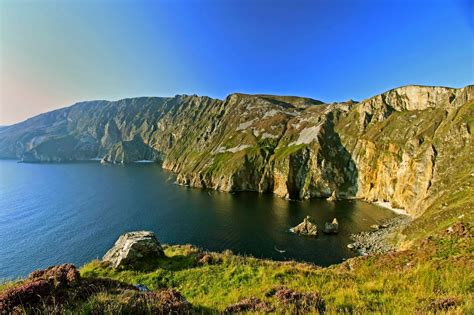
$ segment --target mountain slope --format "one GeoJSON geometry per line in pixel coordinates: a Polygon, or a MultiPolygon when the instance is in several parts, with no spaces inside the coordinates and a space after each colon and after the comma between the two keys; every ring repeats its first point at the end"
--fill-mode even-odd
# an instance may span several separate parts
{"type": "MultiPolygon", "coordinates": [[[[444,213],[446,201],[440,202],[456,193],[466,194],[472,192],[474,171],[472,138],[474,86],[458,89],[440,87],[406,86],[392,90],[357,103],[352,101],[328,104],[305,98],[262,95],[230,94],[225,100],[185,95],[168,98],[133,98],[115,102],[101,101],[84,102],[37,116],[18,124],[0,129],[0,157],[21,159],[30,162],[55,162],[98,158],[111,163],[124,163],[146,159],[161,161],[164,167],[176,173],[178,182],[185,185],[230,191],[245,190],[274,193],[282,197],[301,199],[319,197],[360,198],[370,201],[386,201],[417,216],[439,203],[441,208],[429,211],[444,213]]],[[[465,202],[472,204],[472,198],[464,198],[465,202]]]]}

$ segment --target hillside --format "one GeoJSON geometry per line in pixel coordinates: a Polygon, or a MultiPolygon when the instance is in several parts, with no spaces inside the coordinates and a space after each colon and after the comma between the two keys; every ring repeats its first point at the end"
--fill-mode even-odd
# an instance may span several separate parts
{"type": "Polygon", "coordinates": [[[86,314],[117,313],[215,313],[244,311],[304,313],[429,313],[467,314],[473,312],[473,284],[474,160],[472,134],[474,123],[474,86],[457,89],[438,87],[405,86],[362,101],[326,104],[312,99],[286,96],[233,94],[222,100],[193,96],[178,96],[171,98],[135,98],[115,102],[101,101],[84,102],[34,117],[21,123],[0,128],[0,157],[31,162],[62,162],[100,158],[103,163],[128,163],[139,160],[153,160],[176,173],[179,184],[228,191],[244,190],[271,193],[290,199],[325,198],[359,198],[371,202],[389,202],[393,207],[402,208],[416,218],[406,228],[390,236],[399,251],[349,259],[343,263],[326,268],[295,262],[278,262],[234,255],[230,252],[208,253],[189,245],[164,246],[166,257],[144,264],[138,268],[116,270],[106,263],[94,260],[77,271],[71,264],[32,273],[29,278],[0,285],[0,311],[11,312],[86,314]],[[144,284],[152,292],[140,292],[133,284],[144,284]]]}
{"type": "Polygon", "coordinates": [[[102,101],[84,102],[37,116],[20,123],[0,129],[0,158],[19,159],[26,162],[59,162],[99,158],[106,163],[127,163],[139,160],[154,160],[175,173],[179,184],[228,191],[246,191],[269,192],[290,199],[325,198],[332,195],[338,198],[358,198],[373,202],[377,201],[388,202],[394,207],[404,209],[418,218],[406,231],[410,240],[449,226],[458,215],[465,215],[472,220],[474,170],[472,133],[474,112],[474,86],[457,89],[441,87],[406,86],[397,88],[357,103],[352,101],[327,104],[312,99],[286,96],[231,94],[224,100],[184,95],[167,98],[150,97],[127,99],[114,102],[102,101]]]}
{"type": "Polygon", "coordinates": [[[29,278],[15,283],[0,284],[0,311],[9,311],[16,304],[18,313],[101,314],[217,314],[250,311],[295,314],[314,313],[329,314],[470,314],[474,311],[472,286],[473,280],[473,230],[471,225],[458,222],[447,231],[443,231],[417,243],[412,249],[387,254],[352,258],[341,264],[325,268],[294,262],[278,262],[234,255],[230,252],[218,253],[204,252],[190,245],[164,246],[166,257],[151,261],[138,268],[115,270],[105,262],[94,261],[82,267],[80,273],[70,264],[32,273],[29,278]],[[152,291],[141,292],[131,284],[140,284],[152,291]]]}

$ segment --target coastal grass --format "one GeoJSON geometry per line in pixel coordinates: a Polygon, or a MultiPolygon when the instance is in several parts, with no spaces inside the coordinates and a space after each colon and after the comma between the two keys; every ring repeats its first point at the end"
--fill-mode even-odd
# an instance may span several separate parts
{"type": "Polygon", "coordinates": [[[130,270],[115,270],[102,261],[93,261],[80,268],[83,277],[103,277],[115,279],[134,284],[145,284],[149,289],[173,288],[179,291],[199,312],[222,312],[226,306],[245,298],[256,297],[273,304],[278,312],[285,312],[287,308],[279,303],[269,292],[280,286],[302,292],[318,292],[324,297],[327,313],[379,313],[396,314],[420,312],[425,313],[436,313],[465,314],[474,312],[473,238],[471,230],[469,235],[442,235],[425,240],[408,250],[388,254],[353,258],[341,264],[326,268],[322,268],[309,264],[293,262],[280,262],[233,255],[229,250],[222,253],[203,253],[198,249],[188,245],[165,246],[164,250],[167,257],[157,260],[146,269],[130,270]],[[200,263],[199,258],[204,254],[212,256],[212,263],[200,263]]]}

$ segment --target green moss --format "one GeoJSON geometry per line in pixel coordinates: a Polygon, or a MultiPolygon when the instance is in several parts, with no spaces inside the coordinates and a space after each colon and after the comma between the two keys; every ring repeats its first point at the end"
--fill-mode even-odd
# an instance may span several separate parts
{"type": "Polygon", "coordinates": [[[302,149],[307,146],[304,144],[300,144],[298,145],[284,146],[280,146],[276,148],[274,156],[275,161],[276,160],[283,159],[296,152],[302,149]]]}

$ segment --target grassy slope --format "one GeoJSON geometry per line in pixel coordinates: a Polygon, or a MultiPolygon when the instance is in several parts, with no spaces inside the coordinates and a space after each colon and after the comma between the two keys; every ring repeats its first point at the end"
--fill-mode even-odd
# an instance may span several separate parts
{"type": "Polygon", "coordinates": [[[190,246],[166,246],[165,251],[168,258],[158,261],[147,270],[135,271],[128,270],[116,271],[99,261],[94,261],[82,267],[81,274],[86,277],[107,277],[131,283],[142,283],[153,289],[172,287],[181,292],[199,311],[221,311],[228,305],[241,299],[253,296],[269,301],[279,307],[278,311],[285,311],[273,297],[267,297],[266,293],[273,287],[282,285],[300,291],[317,291],[321,293],[326,302],[328,313],[343,312],[377,312],[397,314],[410,313],[420,310],[424,312],[429,310],[431,301],[444,298],[454,298],[458,303],[456,308],[450,309],[451,313],[459,314],[474,312],[473,295],[473,239],[471,230],[470,237],[444,234],[419,243],[413,249],[382,256],[358,257],[328,268],[321,268],[311,265],[292,262],[279,262],[232,255],[231,253],[210,253],[217,262],[213,264],[197,264],[195,259],[200,251],[190,246]]]}
{"type": "MultiPolygon", "coordinates": [[[[235,256],[230,253],[211,254],[219,263],[208,265],[196,265],[197,249],[187,246],[168,246],[165,250],[168,257],[148,266],[140,271],[116,271],[95,260],[82,268],[81,272],[84,277],[109,277],[131,283],[142,283],[153,289],[172,287],[181,292],[199,311],[221,311],[228,305],[246,297],[255,296],[277,304],[274,298],[264,295],[274,286],[283,285],[299,291],[318,291],[323,295],[329,312],[356,312],[360,313],[375,312],[402,314],[430,310],[429,305],[435,299],[452,298],[458,302],[456,308],[451,309],[452,313],[474,313],[474,244],[471,230],[469,237],[459,237],[439,232],[459,221],[474,222],[474,200],[473,195],[474,179],[472,167],[474,163],[473,145],[470,139],[464,147],[451,146],[450,132],[456,132],[457,126],[466,126],[470,133],[474,127],[474,103],[470,102],[452,114],[436,132],[442,136],[432,139],[434,146],[449,144],[445,154],[450,157],[439,169],[446,170],[438,175],[441,181],[439,193],[423,215],[416,219],[404,232],[407,237],[407,250],[382,256],[359,257],[329,268],[320,268],[305,264],[277,262],[246,257],[235,256]],[[430,240],[422,240],[434,235],[430,240]]],[[[98,301],[95,297],[78,306],[79,310],[93,309],[98,301]]],[[[7,283],[0,286],[0,292],[13,284],[7,283]]],[[[287,154],[288,152],[276,150],[275,154],[287,154]]],[[[104,300],[115,298],[104,296],[104,300]]]]}

